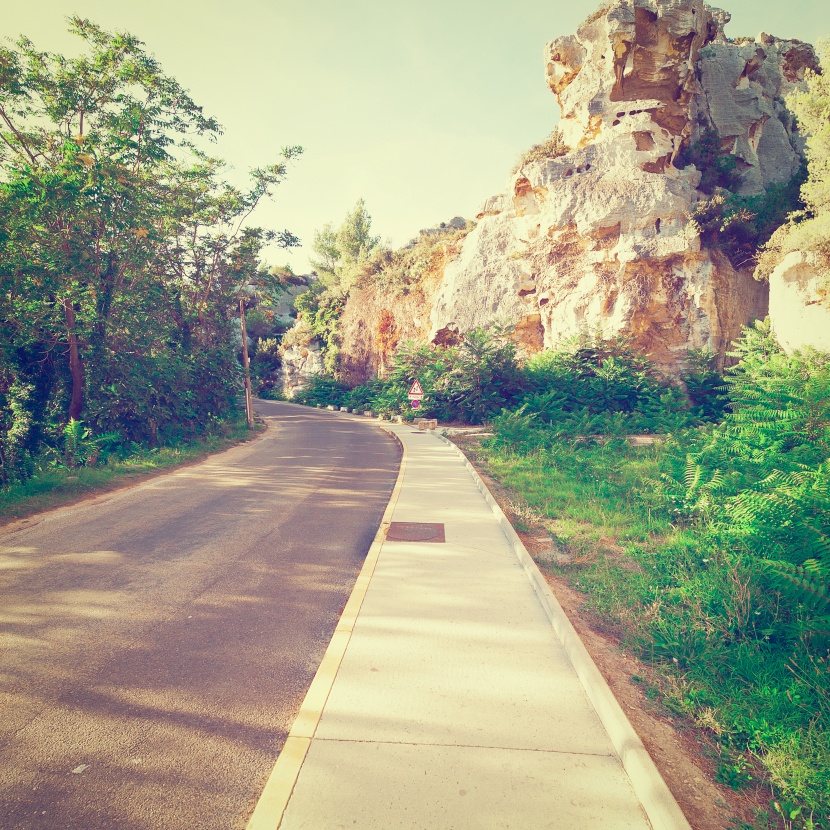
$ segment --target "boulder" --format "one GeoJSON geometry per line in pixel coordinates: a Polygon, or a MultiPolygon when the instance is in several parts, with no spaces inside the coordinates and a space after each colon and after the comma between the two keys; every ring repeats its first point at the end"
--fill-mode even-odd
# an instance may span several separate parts
{"type": "Polygon", "coordinates": [[[287,398],[291,398],[308,384],[310,378],[323,372],[323,362],[320,342],[313,339],[310,343],[294,345],[285,349],[282,356],[282,368],[283,392],[287,398]]]}

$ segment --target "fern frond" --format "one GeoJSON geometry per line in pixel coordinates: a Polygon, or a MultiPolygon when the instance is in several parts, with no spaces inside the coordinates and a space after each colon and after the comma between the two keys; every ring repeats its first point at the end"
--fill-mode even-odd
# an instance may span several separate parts
{"type": "Polygon", "coordinates": [[[784,561],[763,560],[762,564],[766,569],[772,581],[781,593],[816,614],[821,615],[830,609],[830,583],[828,579],[828,565],[812,558],[800,566],[784,561]]]}
{"type": "Polygon", "coordinates": [[[687,461],[684,477],[684,482],[688,490],[691,491],[699,485],[702,474],[702,469],[701,465],[694,463],[690,457],[687,461]]]}

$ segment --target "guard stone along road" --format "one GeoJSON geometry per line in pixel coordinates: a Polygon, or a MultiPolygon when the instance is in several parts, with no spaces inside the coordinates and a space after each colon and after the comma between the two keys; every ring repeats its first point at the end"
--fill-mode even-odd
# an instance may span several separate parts
{"type": "Polygon", "coordinates": [[[379,428],[285,404],[257,402],[271,426],[264,437],[152,481],[0,531],[0,829],[5,830],[225,830],[244,828],[323,654],[383,514],[397,474],[401,449],[379,428]]]}

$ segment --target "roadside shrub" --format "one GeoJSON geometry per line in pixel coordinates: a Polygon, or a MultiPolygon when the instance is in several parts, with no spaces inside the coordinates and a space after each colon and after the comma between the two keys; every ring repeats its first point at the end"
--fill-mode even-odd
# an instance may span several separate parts
{"type": "Polygon", "coordinates": [[[667,382],[646,358],[636,353],[624,339],[604,340],[598,336],[583,336],[574,339],[562,349],[546,351],[530,359],[523,369],[528,388],[522,399],[524,412],[535,415],[538,423],[550,431],[552,436],[620,435],[641,432],[662,432],[673,431],[687,425],[690,421],[687,403],[681,391],[667,382]]]}
{"type": "Polygon", "coordinates": [[[478,425],[518,402],[525,381],[516,361],[515,347],[506,329],[495,327],[490,330],[479,329],[463,334],[459,346],[419,346],[409,343],[400,348],[395,358],[390,378],[390,387],[385,391],[384,402],[406,406],[407,393],[413,381],[418,379],[426,395],[418,414],[443,420],[455,420],[478,425]]]}
{"type": "Polygon", "coordinates": [[[311,406],[322,405],[347,406],[350,391],[348,387],[327,375],[315,375],[309,379],[307,385],[297,392],[292,398],[293,402],[311,406]]]}
{"type": "Polygon", "coordinates": [[[347,402],[345,405],[351,408],[361,410],[377,410],[375,403],[382,396],[389,386],[389,383],[379,379],[375,378],[364,384],[351,389],[347,396],[347,402]]]}

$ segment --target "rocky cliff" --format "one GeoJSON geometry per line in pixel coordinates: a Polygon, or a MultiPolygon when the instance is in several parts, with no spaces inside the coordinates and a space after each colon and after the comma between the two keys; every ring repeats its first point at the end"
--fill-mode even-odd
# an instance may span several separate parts
{"type": "Polygon", "coordinates": [[[704,171],[688,161],[691,148],[715,137],[718,143],[715,163],[732,172],[736,191],[747,196],[792,179],[801,164],[800,140],[782,98],[803,79],[805,68],[816,63],[810,46],[761,34],[753,41],[730,43],[722,30],[730,15],[696,0],[618,0],[587,20],[574,35],[559,38],[546,46],[546,77],[561,106],[561,134],[570,150],[563,156],[524,163],[511,178],[507,192],[488,200],[480,211],[478,226],[468,237],[459,257],[447,267],[431,316],[433,339],[447,341],[460,331],[499,320],[517,324],[517,337],[527,352],[550,347],[586,329],[608,335],[625,334],[666,368],[674,367],[688,348],[707,348],[722,354],[744,324],[768,312],[767,286],[752,279],[752,262],[734,263],[703,239],[697,225],[689,220],[697,204],[708,197],[704,171]]]}
{"type": "Polygon", "coordinates": [[[513,325],[519,348],[527,354],[553,347],[582,332],[629,336],[635,345],[671,373],[682,363],[689,348],[705,348],[723,356],[743,325],[769,312],[769,285],[754,280],[752,256],[735,256],[718,239],[718,226],[694,221],[712,200],[759,195],[790,182],[803,164],[803,143],[783,99],[818,62],[810,45],[761,34],[754,39],[728,40],[723,31],[730,15],[698,0],[613,0],[587,19],[574,35],[557,38],[545,47],[545,78],[561,109],[558,148],[529,154],[510,177],[506,191],[487,200],[478,213],[476,227],[446,252],[433,279],[418,287],[416,306],[368,283],[348,300],[341,324],[341,361],[347,381],[359,382],[384,368],[390,344],[406,337],[443,344],[454,343],[464,331],[495,323],[513,325]],[[392,329],[399,338],[383,338],[392,329]]]}

